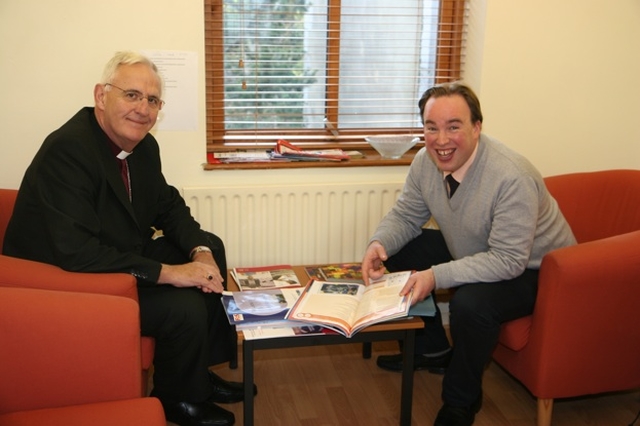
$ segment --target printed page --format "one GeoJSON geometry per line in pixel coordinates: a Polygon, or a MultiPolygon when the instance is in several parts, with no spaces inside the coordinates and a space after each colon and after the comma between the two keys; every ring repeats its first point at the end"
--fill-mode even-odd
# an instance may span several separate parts
{"type": "Polygon", "coordinates": [[[372,324],[381,319],[387,320],[396,317],[406,315],[410,301],[410,297],[402,297],[398,295],[411,274],[410,271],[388,274],[382,277],[382,280],[371,283],[366,289],[358,306],[353,325],[356,329],[366,325],[372,324]]]}
{"type": "Polygon", "coordinates": [[[314,322],[336,327],[348,334],[356,312],[359,300],[364,292],[365,286],[357,283],[339,283],[319,281],[313,281],[301,300],[292,310],[289,316],[291,320],[314,322]]]}
{"type": "Polygon", "coordinates": [[[399,292],[411,274],[410,270],[393,274],[387,274],[367,287],[363,284],[345,282],[341,283],[321,281],[313,281],[301,296],[298,302],[289,312],[288,319],[298,321],[314,323],[336,328],[348,336],[354,334],[354,325],[357,325],[356,330],[370,324],[407,315],[411,297],[399,297],[399,292]]]}

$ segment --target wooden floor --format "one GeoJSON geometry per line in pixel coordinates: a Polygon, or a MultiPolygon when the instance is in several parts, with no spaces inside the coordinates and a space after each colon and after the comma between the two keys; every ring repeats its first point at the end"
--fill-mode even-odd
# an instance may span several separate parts
{"type": "MultiPolygon", "coordinates": [[[[370,359],[361,358],[361,345],[357,344],[303,348],[255,351],[255,377],[259,392],[255,400],[255,426],[292,425],[310,426],[329,425],[399,425],[400,374],[384,371],[375,366],[375,357],[380,354],[396,352],[397,344],[393,342],[373,343],[374,356],[370,359]]],[[[493,362],[484,375],[484,401],[482,410],[476,417],[475,426],[524,426],[535,425],[536,413],[536,400],[520,385],[493,362]]],[[[635,391],[558,401],[554,404],[553,426],[627,426],[632,422],[640,408],[640,390],[635,391]]],[[[441,404],[440,396],[442,376],[420,371],[414,374],[413,425],[432,425],[441,404]]],[[[223,366],[217,366],[214,371],[228,380],[242,381],[241,365],[236,371],[223,366]]],[[[243,424],[242,403],[221,405],[235,413],[237,426],[243,424]]]]}

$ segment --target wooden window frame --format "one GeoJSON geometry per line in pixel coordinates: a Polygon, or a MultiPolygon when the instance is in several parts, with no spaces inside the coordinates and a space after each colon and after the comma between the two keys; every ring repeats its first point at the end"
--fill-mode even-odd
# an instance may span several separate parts
{"type": "MultiPolygon", "coordinates": [[[[204,0],[205,41],[206,123],[206,153],[254,149],[267,149],[273,147],[274,143],[257,143],[249,138],[225,143],[226,135],[235,135],[248,134],[247,130],[225,130],[224,94],[224,56],[222,39],[224,35],[223,24],[223,0],[204,0]]],[[[361,140],[362,131],[358,129],[340,129],[340,141],[324,141],[307,144],[303,147],[310,149],[321,149],[340,148],[346,150],[358,150],[365,154],[365,158],[336,163],[331,162],[248,163],[226,164],[204,164],[204,169],[236,169],[339,167],[400,165],[409,164],[422,143],[415,147],[399,160],[384,160],[367,144],[361,140]]],[[[441,0],[439,9],[438,40],[435,83],[460,80],[462,71],[463,30],[466,5],[466,0],[441,0]]],[[[339,77],[337,67],[327,67],[327,91],[326,116],[330,122],[337,122],[339,77]]],[[[253,130],[252,136],[265,136],[284,137],[288,134],[305,135],[319,135],[324,129],[276,130],[253,130]]],[[[340,0],[328,0],[329,25],[328,32],[340,32],[340,0]]],[[[327,63],[340,61],[340,42],[338,37],[328,39],[327,63]]],[[[421,133],[421,128],[396,128],[390,129],[378,128],[373,130],[368,134],[385,134],[411,131],[421,133]]]]}

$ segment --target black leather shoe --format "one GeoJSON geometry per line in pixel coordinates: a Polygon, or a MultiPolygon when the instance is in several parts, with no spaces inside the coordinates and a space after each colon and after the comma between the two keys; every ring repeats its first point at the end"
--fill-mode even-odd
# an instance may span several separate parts
{"type": "MultiPolygon", "coordinates": [[[[450,362],[452,354],[451,349],[447,352],[439,356],[427,356],[418,354],[414,356],[414,371],[421,370],[427,370],[432,373],[437,374],[444,374],[450,362]]],[[[393,355],[382,355],[377,358],[377,365],[381,368],[386,370],[398,372],[402,371],[402,366],[403,354],[397,354],[393,355]]]]}
{"type": "Polygon", "coordinates": [[[475,419],[475,414],[480,411],[482,403],[482,394],[471,406],[463,407],[455,407],[445,403],[439,411],[433,426],[471,426],[475,419]]]}
{"type": "Polygon", "coordinates": [[[161,400],[165,415],[167,420],[180,426],[226,426],[235,424],[235,417],[233,413],[212,403],[207,402],[201,403],[190,403],[186,402],[170,403],[161,400]]]}
{"type": "MultiPolygon", "coordinates": [[[[239,382],[226,381],[214,373],[209,370],[210,379],[213,386],[213,392],[210,401],[217,403],[233,403],[243,401],[244,395],[243,383],[239,382]]],[[[257,388],[254,383],[253,388],[254,396],[257,395],[257,388]]]]}

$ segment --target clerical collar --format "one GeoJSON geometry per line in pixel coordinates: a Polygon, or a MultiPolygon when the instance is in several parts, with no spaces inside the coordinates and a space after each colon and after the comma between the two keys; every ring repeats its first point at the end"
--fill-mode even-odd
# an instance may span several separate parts
{"type": "Polygon", "coordinates": [[[122,160],[123,160],[127,158],[128,156],[132,154],[131,152],[127,152],[123,150],[121,150],[121,152],[115,156],[119,159],[122,160]]]}
{"type": "Polygon", "coordinates": [[[115,155],[117,159],[122,160],[126,159],[128,156],[132,154],[132,152],[127,152],[123,150],[119,147],[112,141],[108,138],[106,138],[108,142],[109,147],[114,155],[115,155]]]}

